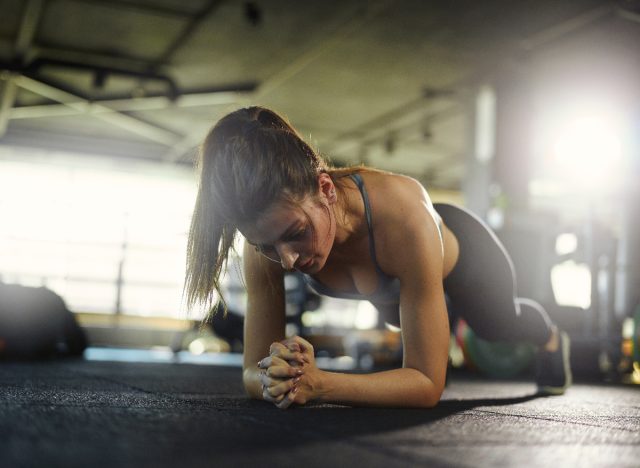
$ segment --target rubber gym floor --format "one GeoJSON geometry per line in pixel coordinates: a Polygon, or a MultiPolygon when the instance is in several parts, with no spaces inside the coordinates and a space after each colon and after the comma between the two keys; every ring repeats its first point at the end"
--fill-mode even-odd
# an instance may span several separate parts
{"type": "Polygon", "coordinates": [[[443,399],[436,409],[373,409],[326,405],[305,406],[283,411],[268,403],[248,400],[243,393],[240,367],[175,363],[89,361],[77,360],[0,364],[0,466],[4,468],[23,467],[215,467],[233,466],[290,467],[491,466],[532,466],[579,467],[595,466],[640,467],[640,388],[613,384],[576,383],[563,397],[536,397],[534,385],[527,381],[492,381],[457,373],[451,375],[443,399]]]}

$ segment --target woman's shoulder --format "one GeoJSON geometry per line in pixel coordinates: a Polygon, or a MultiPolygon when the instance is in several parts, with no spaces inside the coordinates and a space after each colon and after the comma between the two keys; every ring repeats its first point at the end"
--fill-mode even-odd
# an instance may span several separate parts
{"type": "Polygon", "coordinates": [[[372,198],[375,198],[378,203],[392,206],[397,203],[407,203],[423,201],[428,199],[428,195],[422,184],[414,178],[409,176],[389,172],[377,171],[366,171],[361,173],[365,185],[372,198]]]}
{"type": "MultiPolygon", "coordinates": [[[[387,221],[396,221],[404,217],[410,217],[418,210],[423,210],[425,206],[431,206],[431,202],[428,194],[422,184],[414,177],[362,166],[354,168],[340,175],[340,178],[357,174],[362,179],[371,207],[374,224],[378,225],[387,221]]],[[[350,196],[357,207],[361,204],[360,197],[350,196]]],[[[346,186],[357,191],[356,185],[352,183],[346,186]]]]}
{"type": "Polygon", "coordinates": [[[404,175],[389,173],[364,173],[363,179],[371,201],[371,207],[378,264],[384,272],[391,276],[400,277],[410,258],[415,258],[430,245],[439,245],[439,239],[433,207],[427,192],[419,181],[414,178],[404,175]]]}
{"type": "Polygon", "coordinates": [[[373,220],[379,234],[401,239],[410,232],[422,231],[426,228],[430,230],[436,224],[430,223],[431,219],[437,220],[438,215],[425,188],[417,179],[405,175],[386,173],[388,174],[372,174],[363,178],[369,194],[373,220]],[[399,231],[398,226],[403,226],[399,231]]]}

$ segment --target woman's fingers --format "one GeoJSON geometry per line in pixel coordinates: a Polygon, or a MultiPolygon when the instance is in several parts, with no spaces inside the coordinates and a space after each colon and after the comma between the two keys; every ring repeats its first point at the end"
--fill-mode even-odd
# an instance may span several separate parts
{"type": "Polygon", "coordinates": [[[274,359],[279,359],[286,362],[286,364],[291,363],[295,363],[299,365],[302,365],[309,362],[307,358],[300,352],[293,352],[288,349],[283,347],[275,349],[272,354],[263,359],[258,363],[258,367],[262,368],[269,367],[274,364],[274,359]]]}
{"type": "Polygon", "coordinates": [[[304,374],[304,370],[298,367],[289,367],[271,367],[266,370],[266,375],[273,378],[280,379],[290,379],[304,374]]]}
{"type": "Polygon", "coordinates": [[[298,381],[300,376],[304,374],[304,369],[290,365],[284,360],[277,356],[268,356],[261,360],[257,365],[261,370],[259,374],[259,378],[263,389],[263,398],[268,401],[275,402],[280,401],[282,396],[291,390],[298,381]]]}
{"type": "Polygon", "coordinates": [[[277,356],[285,360],[290,362],[292,361],[302,365],[306,362],[308,363],[308,360],[298,346],[290,348],[283,346],[275,349],[273,353],[270,354],[273,356],[277,356]]]}
{"type": "Polygon", "coordinates": [[[263,387],[273,387],[281,383],[289,381],[297,376],[288,376],[285,378],[277,378],[269,375],[267,371],[263,371],[259,374],[260,378],[260,382],[263,387]]]}
{"type": "Polygon", "coordinates": [[[285,394],[281,394],[276,397],[273,397],[270,392],[268,388],[263,386],[263,390],[262,397],[263,395],[263,400],[276,404],[280,402],[284,399],[286,395],[285,394]]]}
{"type": "Polygon", "coordinates": [[[294,402],[297,394],[298,388],[299,387],[295,387],[278,402],[274,404],[280,409],[286,409],[290,407],[294,402]]]}
{"type": "Polygon", "coordinates": [[[291,342],[291,339],[288,339],[282,342],[281,342],[286,348],[289,351],[293,353],[297,353],[304,354],[304,350],[302,348],[299,344],[295,342],[291,342]]]}
{"type": "Polygon", "coordinates": [[[267,369],[273,366],[282,365],[288,365],[286,362],[277,356],[267,356],[258,362],[257,366],[261,369],[267,369]]]}
{"type": "Polygon", "coordinates": [[[265,375],[261,374],[261,380],[263,391],[263,396],[267,396],[271,399],[277,399],[279,402],[279,397],[284,396],[288,392],[295,388],[300,379],[300,377],[285,379],[287,380],[279,381],[275,380],[265,375]]]}
{"type": "Polygon", "coordinates": [[[284,340],[281,343],[288,351],[297,355],[301,355],[304,362],[310,363],[314,356],[314,349],[311,343],[304,339],[298,336],[294,336],[284,340]]]}
{"type": "Polygon", "coordinates": [[[258,366],[261,370],[260,376],[263,392],[263,400],[274,403],[279,409],[286,409],[295,401],[297,390],[297,385],[304,373],[304,365],[310,363],[309,357],[303,355],[310,352],[310,356],[313,357],[313,349],[309,342],[301,339],[290,341],[286,344],[276,342],[270,346],[269,355],[258,362],[258,366]]]}
{"type": "Polygon", "coordinates": [[[292,377],[300,374],[303,369],[302,366],[295,363],[290,363],[276,356],[268,356],[260,361],[258,364],[258,369],[264,369],[271,377],[292,377]]]}
{"type": "Polygon", "coordinates": [[[303,360],[303,356],[299,347],[299,346],[294,347],[290,348],[279,342],[274,342],[270,347],[270,356],[277,356],[283,359],[288,360],[296,360],[300,361],[303,360]]]}
{"type": "Polygon", "coordinates": [[[281,344],[290,349],[295,347],[301,352],[313,351],[313,347],[311,343],[301,337],[297,335],[286,339],[280,342],[281,344]]]}
{"type": "Polygon", "coordinates": [[[278,351],[284,349],[286,349],[286,346],[279,342],[273,342],[270,346],[269,350],[269,354],[272,355],[277,354],[278,351]]]}

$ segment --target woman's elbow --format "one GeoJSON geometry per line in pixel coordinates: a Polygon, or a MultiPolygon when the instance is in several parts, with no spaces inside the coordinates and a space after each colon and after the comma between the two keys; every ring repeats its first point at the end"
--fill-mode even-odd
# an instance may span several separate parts
{"type": "Polygon", "coordinates": [[[420,401],[420,407],[427,409],[436,407],[438,404],[444,391],[444,385],[437,385],[432,381],[428,378],[428,387],[425,392],[424,392],[420,401]]]}
{"type": "Polygon", "coordinates": [[[424,397],[421,403],[421,408],[427,409],[431,409],[437,406],[440,400],[440,394],[436,395],[431,395],[429,394],[425,399],[424,397]]]}

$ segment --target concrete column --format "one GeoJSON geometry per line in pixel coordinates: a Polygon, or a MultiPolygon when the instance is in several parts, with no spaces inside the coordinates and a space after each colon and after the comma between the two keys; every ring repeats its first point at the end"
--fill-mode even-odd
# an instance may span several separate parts
{"type": "Polygon", "coordinates": [[[463,182],[463,191],[467,207],[482,218],[486,219],[490,204],[489,187],[492,182],[493,162],[495,154],[496,116],[496,103],[494,89],[488,85],[484,85],[478,88],[467,104],[469,120],[469,151],[467,152],[465,176],[463,182]]]}
{"type": "Polygon", "coordinates": [[[506,215],[507,219],[510,213],[521,213],[529,208],[529,195],[528,188],[532,175],[532,144],[531,140],[532,120],[532,97],[529,82],[523,73],[513,73],[508,76],[501,77],[496,83],[496,151],[493,166],[493,179],[498,183],[506,197],[508,206],[506,215]]]}

